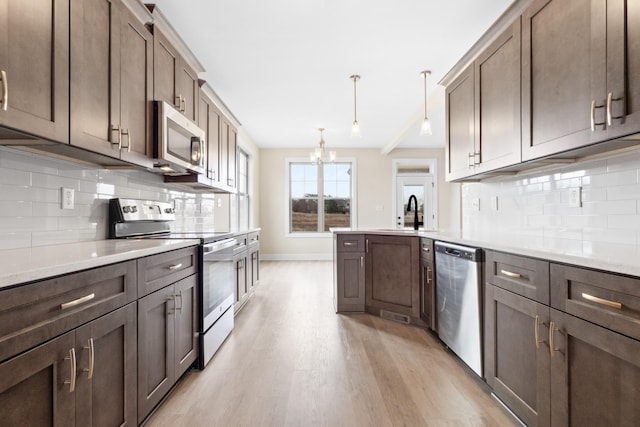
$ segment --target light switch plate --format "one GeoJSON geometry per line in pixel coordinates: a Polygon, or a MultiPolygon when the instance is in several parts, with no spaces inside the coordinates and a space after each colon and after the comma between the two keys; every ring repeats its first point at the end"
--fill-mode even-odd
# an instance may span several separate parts
{"type": "Polygon", "coordinates": [[[64,210],[69,210],[74,209],[74,189],[66,188],[62,187],[64,188],[61,188],[61,208],[64,210]]]}
{"type": "Polygon", "coordinates": [[[472,210],[475,211],[480,211],[480,199],[478,198],[473,198],[472,201],[471,206],[472,204],[472,210]]]}

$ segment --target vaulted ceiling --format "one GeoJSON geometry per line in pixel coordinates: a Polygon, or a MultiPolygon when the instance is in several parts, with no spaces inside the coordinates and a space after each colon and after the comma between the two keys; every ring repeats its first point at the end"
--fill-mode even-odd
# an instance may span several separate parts
{"type": "Polygon", "coordinates": [[[382,149],[394,147],[444,147],[444,91],[437,83],[473,44],[508,7],[512,0],[175,0],[157,0],[156,3],[206,69],[202,75],[241,122],[243,133],[260,148],[314,147],[319,140],[318,127],[324,127],[327,147],[373,147],[382,149]],[[427,81],[429,117],[433,124],[433,136],[418,136],[424,110],[424,91],[421,70],[433,70],[427,81]],[[357,116],[362,132],[362,138],[352,138],[350,134],[354,110],[352,73],[362,76],[357,85],[357,116]]]}

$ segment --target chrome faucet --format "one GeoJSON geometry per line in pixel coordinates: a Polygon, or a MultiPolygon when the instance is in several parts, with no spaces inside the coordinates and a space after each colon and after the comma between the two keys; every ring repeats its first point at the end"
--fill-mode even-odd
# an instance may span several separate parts
{"type": "Polygon", "coordinates": [[[415,209],[414,214],[414,222],[413,226],[414,230],[418,230],[420,225],[424,225],[423,221],[418,221],[418,208],[419,210],[417,198],[415,195],[410,195],[407,205],[407,212],[408,214],[411,210],[411,205],[412,199],[414,202],[415,209]]]}

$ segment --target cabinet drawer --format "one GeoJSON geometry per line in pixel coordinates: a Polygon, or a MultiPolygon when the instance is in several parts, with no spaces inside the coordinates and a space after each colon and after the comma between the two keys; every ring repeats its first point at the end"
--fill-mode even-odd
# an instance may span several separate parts
{"type": "Polygon", "coordinates": [[[575,267],[556,264],[551,264],[551,306],[567,313],[631,337],[640,340],[640,279],[575,267]]]}
{"type": "Polygon", "coordinates": [[[130,261],[84,271],[17,287],[0,292],[0,361],[10,357],[116,309],[136,299],[136,261],[130,261]]]}
{"type": "Polygon", "coordinates": [[[233,251],[234,255],[239,253],[247,249],[248,244],[249,240],[247,234],[241,234],[243,235],[239,235],[235,236],[236,241],[236,245],[233,247],[233,251]]]}
{"type": "Polygon", "coordinates": [[[198,270],[198,247],[191,247],[138,259],[138,298],[162,288],[197,272],[198,270]]]}
{"type": "Polygon", "coordinates": [[[259,232],[252,232],[247,235],[247,242],[249,246],[252,246],[259,245],[259,232]]]}
{"type": "Polygon", "coordinates": [[[365,244],[364,235],[340,234],[337,237],[337,252],[365,252],[365,244]]]}
{"type": "Polygon", "coordinates": [[[547,305],[549,304],[549,263],[541,260],[498,252],[490,251],[486,250],[485,278],[486,282],[547,305]]]}
{"type": "Polygon", "coordinates": [[[421,256],[422,261],[434,261],[434,249],[433,240],[426,238],[420,238],[421,256]]]}

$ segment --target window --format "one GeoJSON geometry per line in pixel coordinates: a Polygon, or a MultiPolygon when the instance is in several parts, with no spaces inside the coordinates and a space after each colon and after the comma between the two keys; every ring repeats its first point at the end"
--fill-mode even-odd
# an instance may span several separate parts
{"type": "Polygon", "coordinates": [[[238,229],[243,230],[249,229],[250,221],[250,215],[249,176],[249,155],[241,149],[238,149],[238,157],[237,164],[238,168],[237,207],[237,213],[238,229]]]}
{"type": "Polygon", "coordinates": [[[340,161],[333,163],[324,163],[318,164],[307,162],[288,161],[289,187],[289,233],[324,233],[335,227],[353,227],[352,201],[353,175],[353,161],[340,161]]]}

